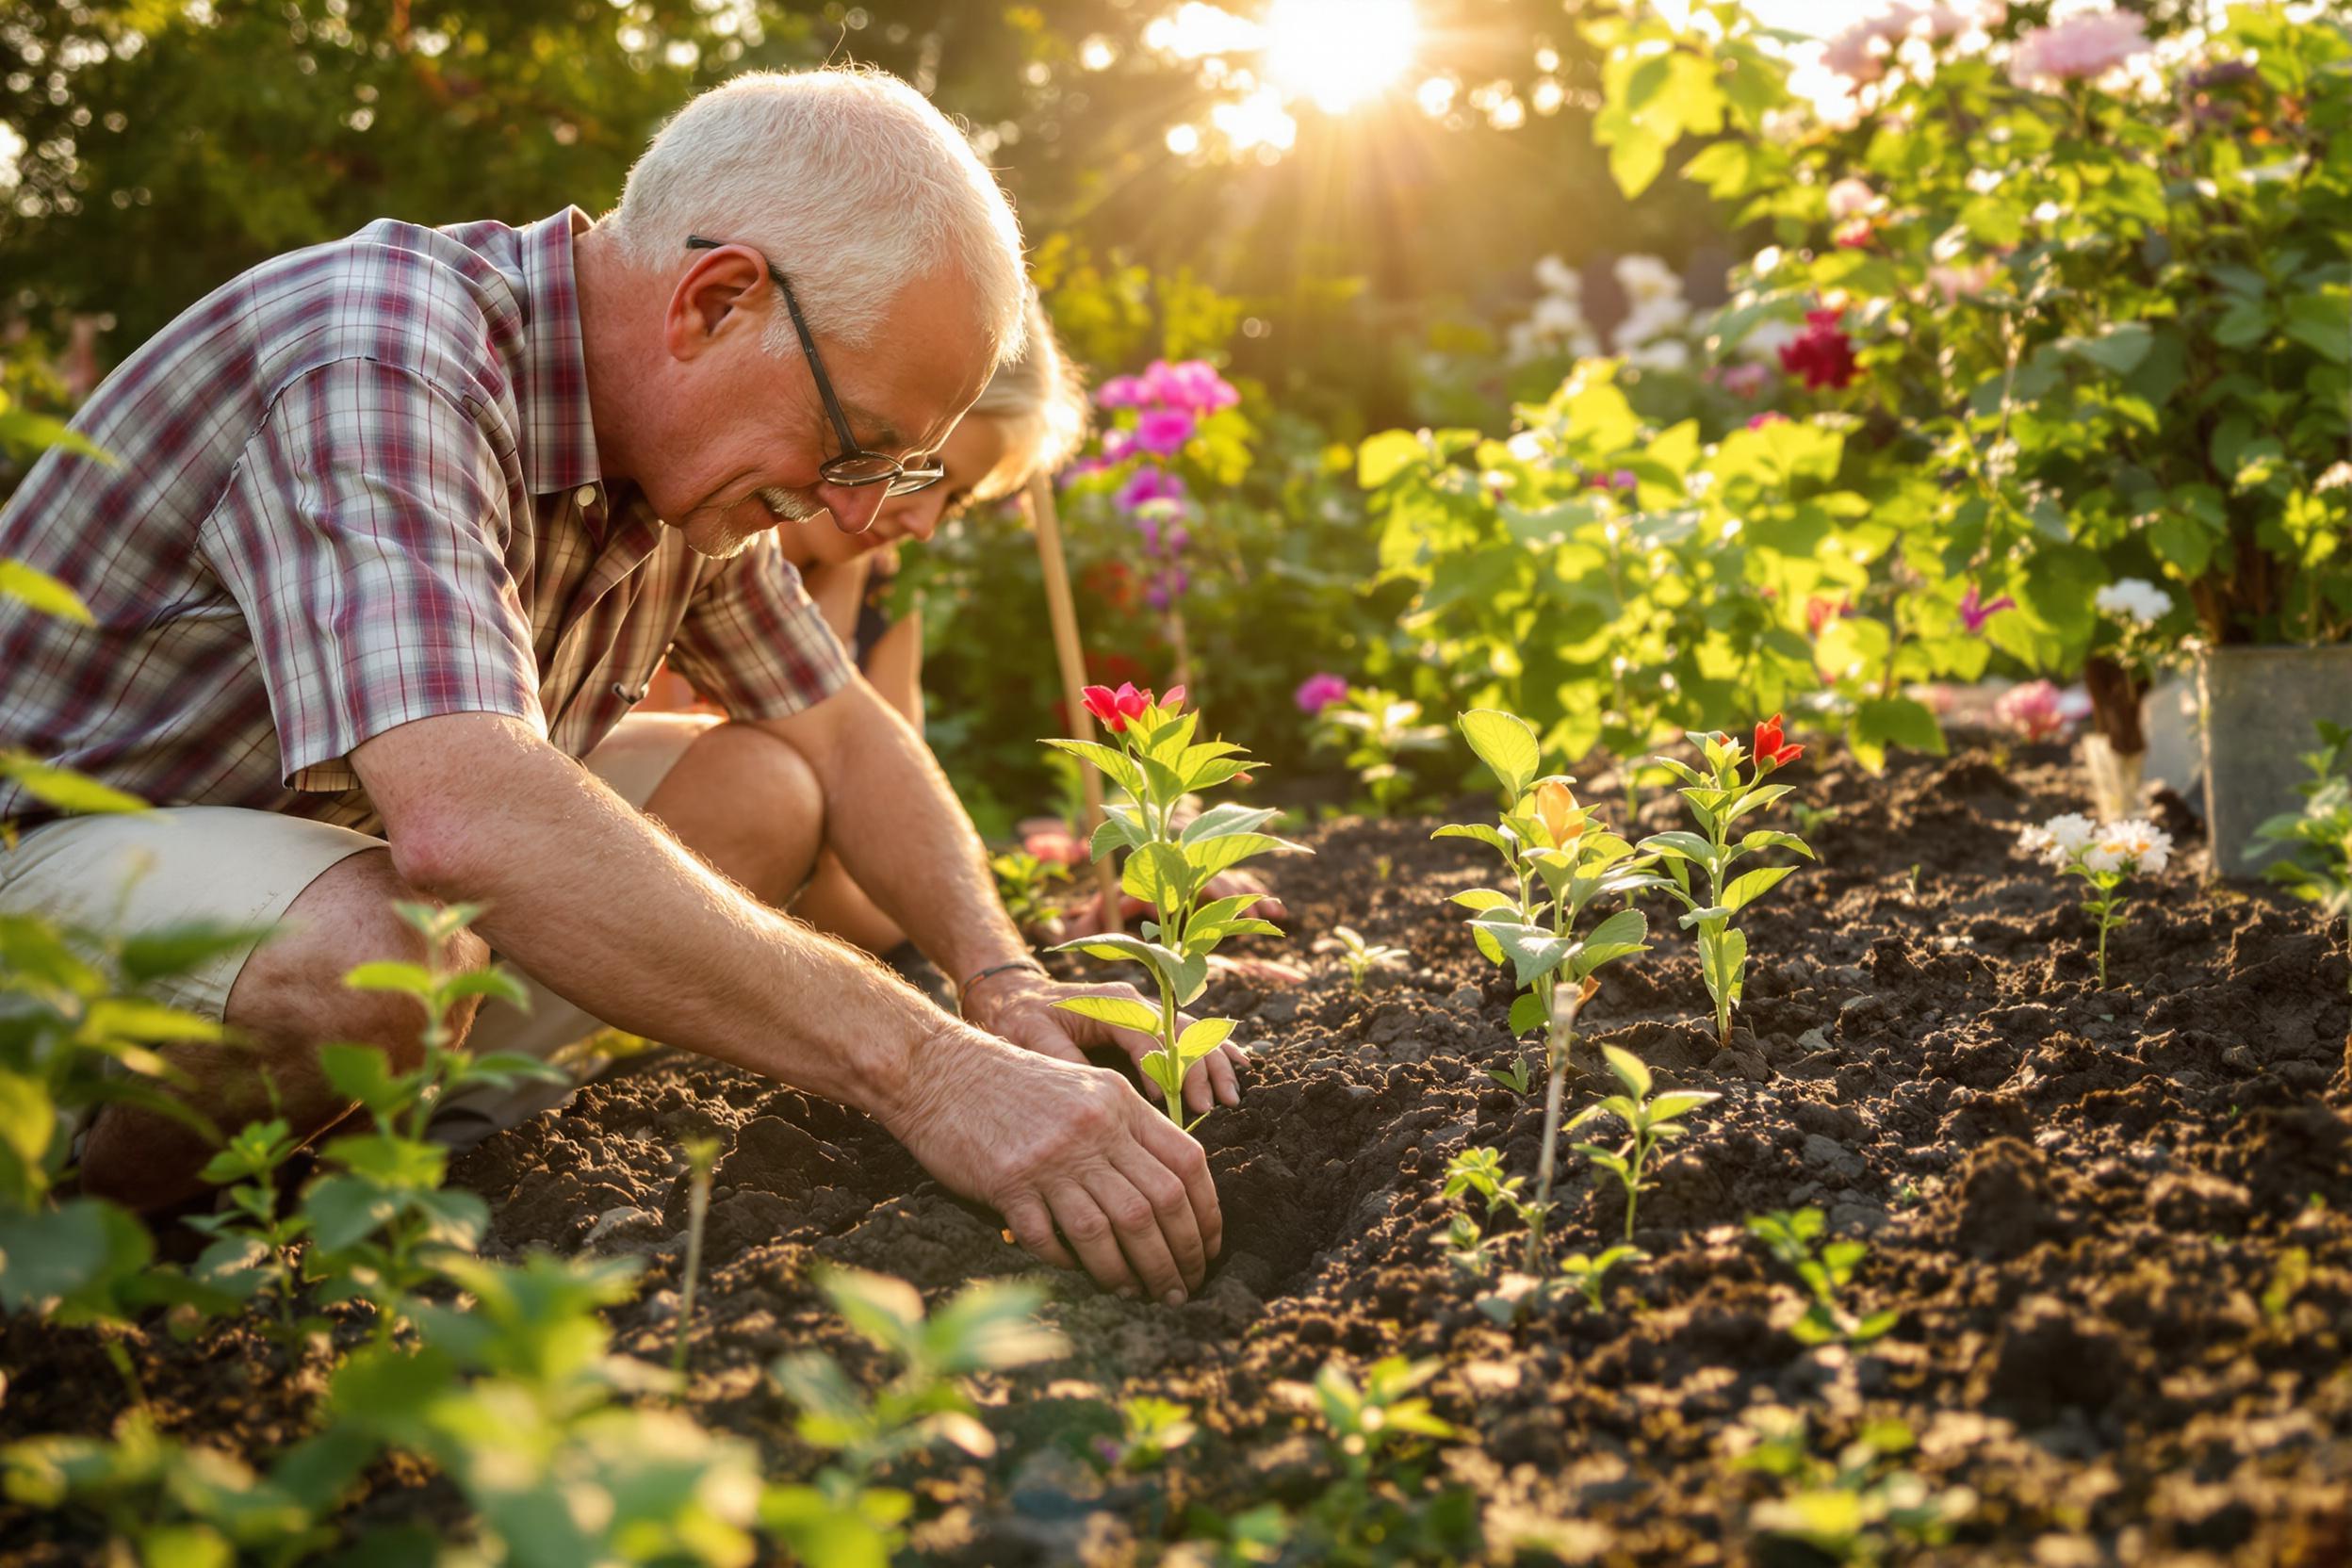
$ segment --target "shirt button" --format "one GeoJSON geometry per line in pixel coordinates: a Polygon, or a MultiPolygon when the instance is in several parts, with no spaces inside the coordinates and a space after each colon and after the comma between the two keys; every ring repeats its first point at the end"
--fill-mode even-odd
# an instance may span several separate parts
{"type": "Polygon", "coordinates": [[[576,502],[583,510],[595,504],[597,498],[597,489],[594,484],[581,486],[576,493],[576,502]]]}

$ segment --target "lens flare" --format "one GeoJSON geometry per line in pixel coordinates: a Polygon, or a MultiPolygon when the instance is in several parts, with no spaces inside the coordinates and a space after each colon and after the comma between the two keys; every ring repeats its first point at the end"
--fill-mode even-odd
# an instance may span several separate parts
{"type": "Polygon", "coordinates": [[[1266,62],[1268,74],[1286,98],[1307,98],[1327,113],[1342,113],[1376,96],[1408,71],[1419,43],[1419,29],[1413,0],[1275,0],[1265,15],[1266,62]]]}

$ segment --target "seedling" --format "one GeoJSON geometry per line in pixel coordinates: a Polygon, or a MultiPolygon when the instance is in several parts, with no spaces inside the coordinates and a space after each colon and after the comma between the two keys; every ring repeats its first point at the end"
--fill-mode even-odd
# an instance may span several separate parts
{"type": "Polygon", "coordinates": [[[806,1562],[885,1563],[905,1537],[898,1527],[913,1508],[909,1493],[877,1484],[883,1470],[903,1456],[944,1442],[977,1459],[994,1455],[996,1441],[959,1381],[972,1373],[1027,1364],[1067,1354],[1067,1341],[1034,1319],[1045,1293],[1035,1285],[988,1282],[972,1284],[926,1318],[920,1294],[903,1280],[844,1268],[827,1268],[815,1282],[849,1325],[899,1365],[895,1377],[869,1396],[830,1356],[815,1351],[796,1352],[775,1363],[771,1375],[800,1411],[795,1429],[801,1440],[835,1457],[809,1483],[770,1488],[760,1506],[760,1520],[806,1562]]]}
{"type": "Polygon", "coordinates": [[[1800,1342],[1811,1345],[1829,1343],[1865,1344],[1883,1336],[1896,1325],[1901,1315],[1893,1309],[1859,1317],[1843,1306],[1839,1294],[1852,1281],[1854,1271],[1868,1253],[1867,1244],[1855,1238],[1838,1238],[1816,1250],[1815,1244],[1827,1229],[1820,1209],[1809,1206],[1793,1212],[1778,1211],[1747,1219],[1749,1233],[1764,1242],[1775,1259],[1795,1273],[1811,1299],[1790,1331],[1800,1342]]]}
{"type": "Polygon", "coordinates": [[[1318,951],[1336,948],[1350,977],[1351,989],[1359,996],[1364,995],[1367,976],[1376,968],[1394,967],[1409,956],[1405,949],[1366,943],[1363,937],[1350,926],[1340,925],[1334,927],[1330,937],[1317,944],[1318,951]]]}
{"type": "Polygon", "coordinates": [[[2285,887],[2295,897],[2318,905],[2326,917],[2345,921],[2347,939],[2352,940],[2352,729],[2324,722],[2317,727],[2322,746],[2302,758],[2312,776],[2296,787],[2304,801],[2301,810],[2275,815],[2256,828],[2255,842],[2282,857],[2264,869],[2265,878],[2285,887]]]}
{"type": "Polygon", "coordinates": [[[1564,1087],[1579,1010],[1598,988],[1595,972],[1609,962],[1647,950],[1647,920],[1638,909],[1625,908],[1601,921],[1580,938],[1575,933],[1588,907],[1600,897],[1625,897],[1666,883],[1648,870],[1653,863],[1579,806],[1565,776],[1536,777],[1542,752],[1534,731],[1522,719],[1497,710],[1476,710],[1461,717],[1464,738],[1501,784],[1508,807],[1496,824],[1448,825],[1432,837],[1471,839],[1500,853],[1511,879],[1510,891],[1478,888],[1451,898],[1474,911],[1472,929],[1479,949],[1490,960],[1511,970],[1524,993],[1513,1004],[1509,1021],[1515,1036],[1541,1027],[1546,1031],[1547,1098],[1536,1197],[1526,1208],[1529,1220],[1525,1268],[1540,1275],[1554,1176],[1564,1087]]]}
{"type": "Polygon", "coordinates": [[[714,1167],[720,1147],[718,1139],[705,1136],[687,1139],[681,1147],[689,1167],[689,1223],[676,1337],[673,1348],[672,1371],[682,1380],[686,1375],[689,1342],[714,1167]]]}
{"type": "Polygon", "coordinates": [[[1229,936],[1282,934],[1271,923],[1243,914],[1259,896],[1250,892],[1200,903],[1211,878],[1262,853],[1301,847],[1261,831],[1279,812],[1228,803],[1211,807],[1179,827],[1177,808],[1188,793],[1227,782],[1253,765],[1240,747],[1222,742],[1194,743],[1200,716],[1182,711],[1182,687],[1161,698],[1124,685],[1118,691],[1086,687],[1086,705],[1120,745],[1067,740],[1047,743],[1097,767],[1127,798],[1108,805],[1091,848],[1096,858],[1124,848],[1123,890],[1155,910],[1136,937],[1100,934],[1060,945],[1102,959],[1141,963],[1155,983],[1158,1006],[1130,998],[1078,997],[1055,1005],[1116,1026],[1152,1036],[1158,1046],[1139,1064],[1178,1125],[1186,1126],[1181,1090],[1190,1068],[1224,1044],[1238,1024],[1232,1018],[1184,1021],[1179,1014],[1206,987],[1210,956],[1229,936]]]}
{"type": "Polygon", "coordinates": [[[1625,1238],[1629,1245],[1634,1235],[1639,1195],[1650,1184],[1644,1179],[1648,1164],[1660,1145],[1688,1133],[1678,1119],[1721,1097],[1713,1091],[1676,1091],[1652,1096],[1653,1077],[1640,1059],[1617,1047],[1603,1046],[1608,1064],[1625,1090],[1585,1108],[1569,1123],[1570,1130],[1602,1117],[1615,1117],[1628,1130],[1625,1141],[1615,1151],[1586,1142],[1574,1147],[1618,1180],[1625,1194],[1625,1238]]]}
{"type": "Polygon", "coordinates": [[[991,856],[990,864],[1001,901],[1019,929],[1025,931],[1055,931],[1064,908],[1058,901],[1056,884],[1065,884],[1070,879],[1068,866],[1044,859],[1023,848],[991,856]]]}
{"type": "MultiPolygon", "coordinates": [[[[1449,1162],[1443,1195],[1449,1201],[1473,1193],[1483,1199],[1485,1217],[1490,1221],[1499,1213],[1509,1213],[1527,1222],[1529,1205],[1519,1196],[1525,1178],[1502,1176],[1501,1152],[1490,1146],[1462,1151],[1449,1162]]],[[[1461,1273],[1484,1280],[1492,1268],[1491,1245],[1480,1223],[1466,1213],[1454,1216],[1449,1232],[1449,1259],[1461,1273]]]]}
{"type": "Polygon", "coordinates": [[[449,1151],[424,1136],[433,1106],[452,1088],[480,1082],[508,1087],[527,1078],[569,1082],[561,1070],[519,1054],[498,1054],[478,1059],[452,1046],[451,1014],[466,996],[498,996],[523,1007],[529,1001],[518,983],[495,966],[468,971],[445,971],[440,962],[448,939],[478,917],[479,906],[400,903],[395,907],[427,939],[428,963],[383,962],[361,965],[345,977],[351,988],[414,996],[425,1012],[424,1062],[415,1070],[395,1073],[383,1051],[363,1045],[327,1045],[318,1052],[320,1068],[335,1090],[364,1107],[376,1130],[332,1139],[318,1152],[329,1172],[312,1183],[304,1196],[302,1215],[314,1248],[309,1263],[313,1277],[329,1281],[318,1296],[325,1302],[366,1297],[376,1306],[378,1342],[388,1342],[410,1294],[433,1273],[433,1254],[446,1250],[471,1251],[489,1221],[486,1204],[474,1193],[442,1188],[449,1151]]]}
{"type": "Polygon", "coordinates": [[[200,1174],[208,1183],[229,1186],[227,1210],[188,1217],[189,1227],[214,1238],[193,1266],[197,1279],[246,1301],[267,1292],[276,1312],[275,1336],[288,1345],[325,1326],[324,1319],[295,1317],[298,1273],[291,1254],[308,1228],[308,1219],[299,1212],[281,1214],[279,1171],[299,1151],[283,1118],[242,1127],[208,1162],[200,1174]]]}
{"type": "Polygon", "coordinates": [[[2303,1247],[2289,1247],[2279,1253],[2269,1282],[2261,1298],[2261,1305],[2266,1318],[2275,1326],[2285,1328],[2294,1299],[2310,1282],[2311,1271],[2310,1251],[2303,1247]]]}
{"type": "Polygon", "coordinates": [[[1344,751],[1346,764],[1356,773],[1375,813],[1387,814],[1402,808],[1412,798],[1414,781],[1397,760],[1404,753],[1433,750],[1445,744],[1446,733],[1443,726],[1421,724],[1422,705],[1380,689],[1349,688],[1343,699],[1326,704],[1316,717],[1315,745],[1344,751]]]}
{"type": "Polygon", "coordinates": [[[1803,839],[1785,831],[1753,827],[1734,842],[1734,825],[1791,793],[1791,786],[1765,783],[1772,773],[1801,756],[1804,747],[1786,743],[1779,715],[1755,727],[1752,752],[1725,734],[1694,732],[1688,737],[1701,745],[1709,771],[1702,773],[1673,758],[1654,759],[1686,782],[1680,792],[1702,832],[1670,831],[1644,839],[1640,849],[1659,858],[1673,880],[1665,890],[1687,907],[1679,924],[1696,929],[1707,987],[1715,1004],[1719,1041],[1729,1046],[1732,1016],[1743,994],[1748,945],[1744,933],[1731,926],[1731,918],[1796,870],[1792,865],[1762,867],[1734,875],[1733,865],[1753,853],[1782,847],[1812,859],[1815,854],[1803,839]],[[1750,761],[1748,776],[1741,778],[1741,761],[1750,761]],[[1704,902],[1694,882],[1705,879],[1704,902]]]}
{"type": "Polygon", "coordinates": [[[1124,1400],[1119,1407],[1121,1429],[1118,1437],[1105,1435],[1099,1439],[1094,1452],[1105,1468],[1132,1476],[1160,1467],[1174,1450],[1186,1445],[1198,1434],[1198,1427],[1191,1419],[1188,1406],[1155,1396],[1140,1396],[1124,1400]]]}
{"type": "Polygon", "coordinates": [[[1492,1080],[1524,1097],[1532,1091],[1533,1083],[1530,1065],[1523,1051],[1510,1069],[1490,1069],[1487,1074],[1492,1080]]]}
{"type": "Polygon", "coordinates": [[[1605,1250],[1597,1254],[1570,1253],[1562,1261],[1560,1272],[1563,1281],[1580,1293],[1592,1312],[1597,1315],[1607,1310],[1604,1296],[1606,1277],[1618,1265],[1644,1261],[1650,1256],[1641,1249],[1628,1245],[1617,1245],[1605,1250]]]}
{"type": "Polygon", "coordinates": [[[2145,819],[2099,824],[2071,812],[2022,831],[2017,846],[2068,875],[2081,877],[2091,890],[2081,907],[2098,923],[2097,963],[2099,988],[2108,985],[2107,952],[2110,931],[2123,924],[2121,885],[2137,874],[2159,875],[2167,868],[2172,841],[2168,835],[2145,819]]]}
{"type": "Polygon", "coordinates": [[[1896,1547],[1943,1544],[1976,1507],[1976,1494],[1964,1486],[1936,1491],[1914,1474],[1888,1462],[1917,1446],[1908,1426],[1898,1420],[1872,1421],[1832,1462],[1810,1452],[1805,1417],[1779,1406],[1751,1411],[1734,1439],[1736,1467],[1777,1477],[1787,1488],[1781,1497],[1759,1504],[1749,1512],[1749,1526],[1760,1534],[1800,1544],[1840,1564],[1873,1565],[1888,1560],[1896,1547]]]}

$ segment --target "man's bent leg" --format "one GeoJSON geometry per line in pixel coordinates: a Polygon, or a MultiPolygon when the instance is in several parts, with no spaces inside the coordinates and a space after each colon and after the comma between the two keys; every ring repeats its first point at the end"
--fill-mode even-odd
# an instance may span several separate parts
{"type": "MultiPolygon", "coordinates": [[[[407,998],[349,991],[341,975],[361,961],[423,957],[422,938],[397,918],[390,901],[416,895],[395,877],[382,841],[333,825],[267,812],[185,807],[123,817],[74,819],[40,828],[0,861],[0,906],[97,930],[130,932],[197,923],[275,931],[262,946],[230,950],[147,989],[176,1007],[231,1026],[231,1042],[188,1041],[163,1048],[162,1055],[190,1080],[185,1097],[226,1132],[270,1114],[270,1086],[296,1135],[312,1135],[349,1108],[333,1096],[318,1069],[316,1046],[337,1038],[377,1044],[413,1059],[423,1020],[407,998]]],[[[87,1189],[142,1207],[167,1206],[202,1189],[195,1174],[211,1152],[192,1128],[150,1111],[115,1103],[95,1114],[82,1130],[82,1180],[87,1189]]],[[[482,950],[479,939],[465,938],[448,957],[471,962],[482,950]]]]}

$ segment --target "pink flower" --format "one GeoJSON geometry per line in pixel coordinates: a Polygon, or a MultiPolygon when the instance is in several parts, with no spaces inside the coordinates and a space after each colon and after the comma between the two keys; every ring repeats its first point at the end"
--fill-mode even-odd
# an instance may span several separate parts
{"type": "Polygon", "coordinates": [[[1096,685],[1082,688],[1082,701],[1086,710],[1114,732],[1125,729],[1128,720],[1141,715],[1152,703],[1152,694],[1149,688],[1139,690],[1130,682],[1123,682],[1115,692],[1107,687],[1096,685]]]}
{"type": "Polygon", "coordinates": [[[1152,399],[1171,408],[1208,414],[1238,404],[1240,395],[1207,361],[1195,359],[1171,364],[1164,360],[1154,361],[1142,377],[1144,387],[1152,399]]]}
{"type": "Polygon", "coordinates": [[[2047,679],[2014,686],[1998,699],[1992,711],[1997,724],[2029,743],[2065,737],[2070,727],[2060,691],[2047,679]]]}
{"type": "Polygon", "coordinates": [[[1133,454],[1136,440],[1136,432],[1122,428],[1114,427],[1102,433],[1101,443],[1101,461],[1103,466],[1115,465],[1133,454]]]}
{"type": "Polygon", "coordinates": [[[1817,639],[1830,621],[1840,618],[1852,613],[1852,605],[1848,602],[1832,600],[1821,596],[1808,596],[1805,606],[1805,614],[1809,633],[1817,639]]]}
{"type": "Polygon", "coordinates": [[[1043,863],[1071,866],[1083,863],[1087,858],[1086,847],[1074,837],[1064,829],[1055,828],[1031,833],[1024,838],[1022,846],[1026,853],[1043,863]]]}
{"type": "Polygon", "coordinates": [[[1988,287],[1999,271],[2000,264],[1997,258],[1987,257],[1968,266],[1934,265],[1927,270],[1927,281],[1941,294],[1944,303],[1949,307],[1964,298],[1973,298],[1988,287]]]}
{"type": "Polygon", "coordinates": [[[1195,433],[1195,420],[1192,413],[1183,408],[1153,408],[1142,412],[1133,436],[1134,447],[1163,457],[1180,452],[1195,433]]]}
{"type": "Polygon", "coordinates": [[[1870,210],[1877,199],[1876,194],[1868,184],[1857,178],[1846,177],[1838,180],[1830,187],[1826,194],[1827,214],[1833,221],[1839,221],[1858,216],[1870,210]]]}
{"type": "Polygon", "coordinates": [[[1719,381],[1723,389],[1733,397],[1745,400],[1759,396],[1769,384],[1772,373],[1767,366],[1756,363],[1742,363],[1723,368],[1720,373],[1719,381]]]}
{"type": "Polygon", "coordinates": [[[1971,582],[1957,608],[1957,613],[1970,635],[1981,635],[1984,626],[1997,612],[2017,608],[2014,598],[2005,595],[1989,604],[1982,604],[1980,587],[1971,582]]]}
{"type": "Polygon", "coordinates": [[[1104,383],[1097,391],[1096,400],[1100,407],[1110,409],[1143,406],[1152,396],[1143,379],[1132,376],[1118,376],[1104,383]]]}
{"type": "MultiPolygon", "coordinates": [[[[1788,416],[1781,412],[1767,410],[1751,416],[1745,423],[1745,428],[1751,431],[1761,430],[1776,423],[1788,422],[1788,416]]],[[[1755,367],[1760,371],[1765,370],[1764,367],[1755,367]]]]}
{"type": "Polygon", "coordinates": [[[1319,672],[1311,676],[1298,687],[1294,694],[1295,701],[1301,711],[1310,715],[1317,715],[1326,707],[1346,699],[1348,688],[1346,679],[1334,674],[1319,672]]]}
{"type": "Polygon", "coordinates": [[[1779,350],[1779,359],[1785,372],[1802,377],[1808,390],[1843,389],[1855,379],[1857,365],[1852,342],[1839,327],[1840,312],[1834,310],[1815,310],[1806,313],[1807,329],[1779,350]]]}
{"type": "Polygon", "coordinates": [[[1875,233],[1874,223],[1868,218],[1858,218],[1838,228],[1833,235],[1834,245],[1842,249],[1864,249],[1870,247],[1875,233]]]}
{"type": "Polygon", "coordinates": [[[1115,497],[1116,504],[1122,510],[1133,513],[1150,502],[1183,503],[1188,497],[1181,477],[1153,466],[1146,466],[1136,469],[1115,497]]]}
{"type": "Polygon", "coordinates": [[[2099,77],[2149,47],[2141,17],[2128,13],[2113,10],[2077,15],[2050,27],[2032,30],[2018,38],[2010,57],[2009,75],[2014,85],[2022,88],[2051,88],[2066,81],[2099,77]]]}

